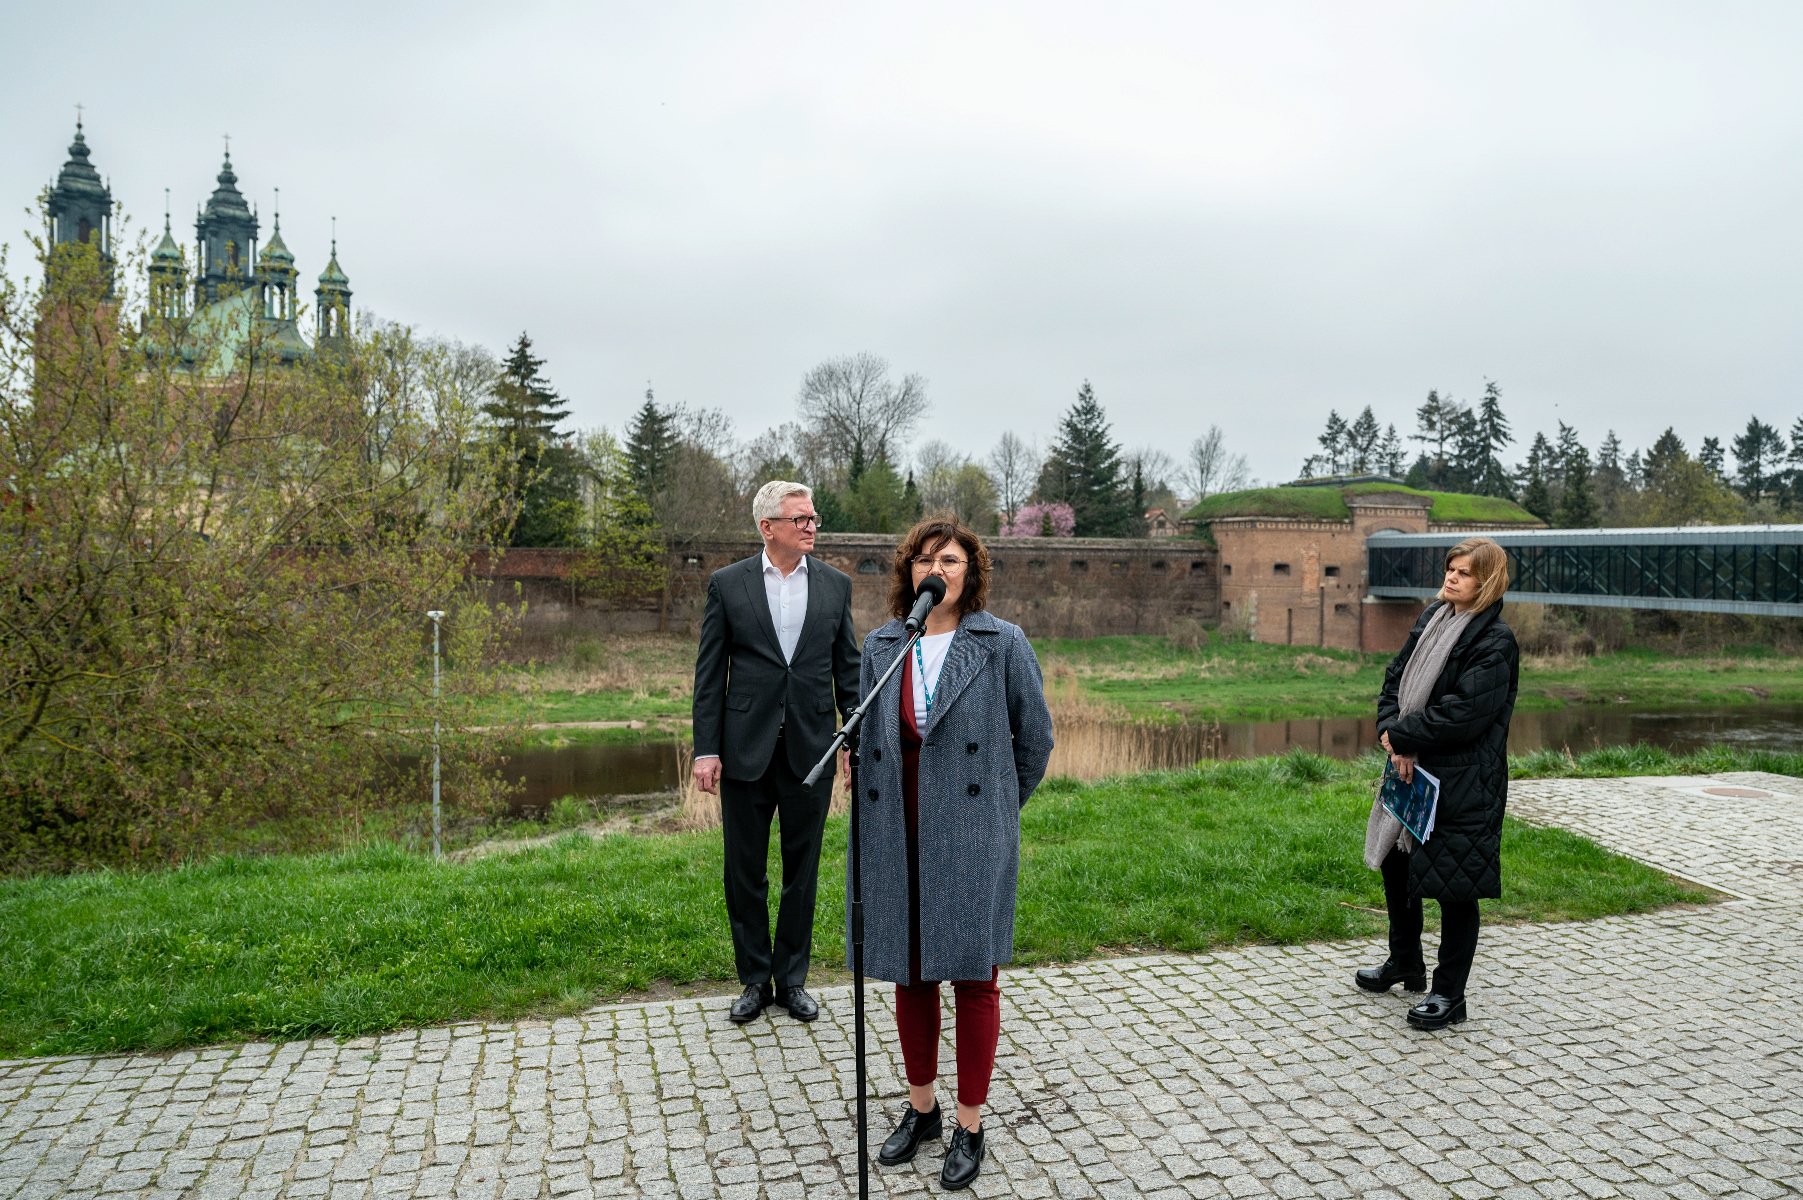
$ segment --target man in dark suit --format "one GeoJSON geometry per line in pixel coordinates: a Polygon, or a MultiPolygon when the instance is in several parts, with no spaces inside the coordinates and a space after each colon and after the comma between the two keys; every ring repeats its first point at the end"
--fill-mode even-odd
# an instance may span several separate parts
{"type": "Polygon", "coordinates": [[[725,852],[725,895],[742,995],[731,1005],[730,1020],[745,1024],[774,1002],[802,1021],[814,1021],[820,1009],[804,987],[810,956],[821,837],[830,801],[833,771],[809,788],[801,780],[828,747],[836,729],[835,710],[849,714],[858,701],[859,649],[852,625],[850,577],[810,556],[818,524],[809,487],[771,480],[755,496],[752,512],[765,545],[763,552],[712,573],[699,640],[693,700],[694,780],[702,792],[720,792],[725,852]],[[779,818],[783,880],[773,947],[769,927],[766,865],[772,816],[779,818]]]}

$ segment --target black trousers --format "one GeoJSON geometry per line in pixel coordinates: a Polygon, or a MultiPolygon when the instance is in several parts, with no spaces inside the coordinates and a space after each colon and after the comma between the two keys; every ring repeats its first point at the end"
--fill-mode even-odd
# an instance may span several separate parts
{"type": "Polygon", "coordinates": [[[831,794],[831,776],[824,777],[810,789],[789,765],[784,739],[780,735],[769,767],[761,779],[747,782],[722,777],[720,784],[725,855],[724,870],[725,895],[739,980],[746,985],[773,984],[777,989],[805,984],[810,960],[821,842],[831,794]],[[772,818],[779,822],[782,881],[773,948],[769,922],[767,865],[772,818]]]}
{"type": "MultiPolygon", "coordinates": [[[[1408,895],[1409,854],[1393,848],[1381,865],[1389,923],[1389,948],[1391,961],[1403,968],[1425,968],[1422,943],[1423,901],[1408,895]]],[[[1431,991],[1452,998],[1463,997],[1478,942],[1480,919],[1477,901],[1441,900],[1442,934],[1431,991]]]]}

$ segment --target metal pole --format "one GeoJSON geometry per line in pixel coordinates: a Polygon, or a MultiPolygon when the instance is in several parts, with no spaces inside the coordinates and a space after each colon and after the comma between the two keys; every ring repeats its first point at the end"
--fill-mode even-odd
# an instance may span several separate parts
{"type": "Polygon", "coordinates": [[[435,609],[427,614],[434,624],[434,648],[433,652],[434,672],[433,753],[432,778],[432,852],[435,860],[442,860],[441,831],[441,779],[439,702],[441,697],[440,646],[440,622],[445,613],[435,609]]]}

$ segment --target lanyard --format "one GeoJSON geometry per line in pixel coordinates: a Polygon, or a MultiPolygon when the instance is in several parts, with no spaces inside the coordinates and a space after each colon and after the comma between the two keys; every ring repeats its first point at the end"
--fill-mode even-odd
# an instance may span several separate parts
{"type": "Polygon", "coordinates": [[[914,651],[916,667],[920,680],[926,708],[926,714],[930,715],[934,701],[934,692],[927,684],[926,670],[919,640],[914,642],[914,651]]]}

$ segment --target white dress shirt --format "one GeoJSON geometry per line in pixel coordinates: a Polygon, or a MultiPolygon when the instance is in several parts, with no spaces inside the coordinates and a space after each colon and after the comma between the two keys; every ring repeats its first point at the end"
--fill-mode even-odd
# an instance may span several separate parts
{"type": "Polygon", "coordinates": [[[761,553],[763,578],[771,616],[785,662],[791,662],[800,637],[807,610],[808,594],[808,560],[804,554],[795,570],[785,577],[765,552],[761,553]]]}

